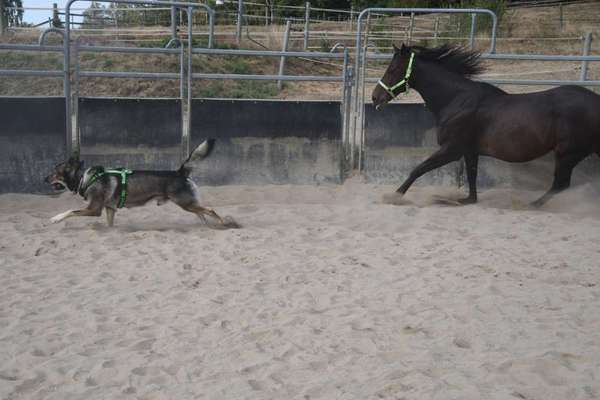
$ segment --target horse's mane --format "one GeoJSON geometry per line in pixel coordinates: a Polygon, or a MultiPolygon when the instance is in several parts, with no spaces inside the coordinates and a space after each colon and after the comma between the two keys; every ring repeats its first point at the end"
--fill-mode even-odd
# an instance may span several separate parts
{"type": "Polygon", "coordinates": [[[411,48],[415,53],[417,58],[437,63],[451,71],[466,77],[479,74],[485,69],[480,58],[480,53],[468,50],[463,47],[450,45],[445,44],[441,46],[433,48],[429,48],[418,46],[412,46],[411,48]]]}

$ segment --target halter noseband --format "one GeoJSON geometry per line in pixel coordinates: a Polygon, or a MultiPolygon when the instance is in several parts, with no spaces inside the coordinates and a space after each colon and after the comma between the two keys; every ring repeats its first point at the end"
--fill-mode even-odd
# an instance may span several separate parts
{"type": "Polygon", "coordinates": [[[412,73],[413,61],[414,61],[415,53],[411,51],[411,54],[405,74],[405,76],[402,80],[390,87],[389,87],[381,80],[378,81],[378,85],[380,85],[391,97],[393,100],[398,95],[393,93],[395,92],[393,91],[404,85],[405,83],[408,89],[408,81],[412,73]]]}

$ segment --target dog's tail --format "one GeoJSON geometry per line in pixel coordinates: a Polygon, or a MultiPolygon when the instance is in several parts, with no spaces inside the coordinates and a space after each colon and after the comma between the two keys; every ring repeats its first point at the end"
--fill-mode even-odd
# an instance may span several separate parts
{"type": "Polygon", "coordinates": [[[178,171],[181,174],[187,177],[191,172],[193,168],[190,164],[197,161],[207,158],[211,153],[214,147],[215,139],[207,139],[199,145],[192,151],[187,159],[183,163],[178,171]]]}

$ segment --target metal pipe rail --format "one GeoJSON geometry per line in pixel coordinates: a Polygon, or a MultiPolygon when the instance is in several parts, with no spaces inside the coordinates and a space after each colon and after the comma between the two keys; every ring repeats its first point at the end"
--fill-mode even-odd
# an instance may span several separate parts
{"type": "Polygon", "coordinates": [[[8,44],[0,43],[0,50],[28,51],[47,52],[63,52],[63,46],[34,45],[22,44],[8,44]]]}
{"type": "MultiPolygon", "coordinates": [[[[586,81],[578,80],[537,80],[523,79],[519,80],[509,79],[473,79],[473,80],[497,85],[536,86],[536,85],[545,86],[560,86],[565,85],[588,86],[600,86],[600,81],[596,80],[584,80],[586,81]]],[[[378,82],[379,78],[366,78],[364,82],[374,83],[378,82]]]]}
{"type": "MultiPolygon", "coordinates": [[[[515,54],[481,53],[480,58],[484,59],[507,60],[541,61],[600,61],[600,56],[565,55],[552,55],[530,54],[515,54]]],[[[391,60],[394,54],[368,54],[367,57],[371,60],[391,60]]]]}
{"type": "MultiPolygon", "coordinates": [[[[65,96],[66,116],[67,153],[71,153],[71,146],[74,135],[73,134],[71,118],[72,103],[70,82],[71,80],[71,72],[70,68],[71,58],[70,48],[71,20],[71,8],[74,3],[81,0],[69,0],[65,7],[65,32],[63,44],[64,60],[64,78],[63,83],[65,96]]],[[[188,27],[187,31],[188,43],[192,44],[192,17],[193,11],[199,8],[205,9],[209,18],[209,35],[208,46],[212,48],[214,33],[214,27],[215,13],[213,9],[205,4],[176,1],[162,0],[98,0],[99,2],[106,3],[132,4],[141,5],[156,5],[174,8],[182,8],[187,10],[188,18],[188,27]]],[[[76,84],[78,85],[79,75],[84,76],[91,76],[86,74],[98,74],[105,77],[118,77],[114,74],[118,74],[120,78],[124,72],[82,72],[76,71],[77,75],[76,84]]],[[[183,92],[183,64],[182,62],[181,71],[177,78],[181,80],[180,89],[183,92]]],[[[191,71],[192,59],[192,52],[188,51],[188,71],[191,71]]],[[[188,91],[190,93],[191,83],[191,74],[188,74],[188,91]]],[[[153,78],[156,79],[174,79],[161,74],[161,78],[153,78]]],[[[191,98],[188,92],[188,94],[187,108],[191,103],[191,98]]],[[[146,73],[140,73],[140,76],[146,76],[146,73]]],[[[131,50],[132,54],[137,50],[131,50]]],[[[119,52],[130,52],[123,50],[119,52]]],[[[183,54],[182,49],[178,50],[183,54]]],[[[181,60],[183,61],[183,57],[181,54],[181,60]]]]}
{"type": "Polygon", "coordinates": [[[195,48],[191,51],[195,54],[217,55],[240,56],[255,56],[278,57],[310,57],[317,58],[340,59],[344,59],[344,54],[340,53],[318,52],[283,51],[252,50],[215,49],[195,48]]]}
{"type": "Polygon", "coordinates": [[[289,75],[267,75],[245,74],[226,74],[218,73],[220,74],[202,73],[193,73],[192,76],[195,79],[218,80],[257,80],[266,81],[270,80],[283,81],[315,81],[338,82],[343,82],[344,78],[341,76],[313,76],[305,75],[307,76],[289,75]]]}
{"type": "MultiPolygon", "coordinates": [[[[600,61],[600,56],[580,55],[553,55],[531,54],[499,54],[484,53],[479,56],[483,59],[502,60],[544,61],[558,61],[562,62],[569,61],[579,61],[583,62],[596,61],[600,61]]],[[[555,86],[566,85],[589,86],[600,86],[600,81],[583,79],[577,80],[543,80],[523,79],[519,80],[511,79],[476,79],[483,82],[499,85],[532,85],[555,86]]],[[[367,54],[366,58],[372,60],[390,60],[394,55],[389,54],[367,54]]],[[[365,81],[372,83],[377,82],[378,78],[366,78],[365,81]]]]}
{"type": "Polygon", "coordinates": [[[120,47],[98,46],[81,45],[78,48],[80,52],[97,52],[102,53],[106,52],[119,53],[133,53],[156,54],[180,54],[180,49],[164,48],[148,48],[126,47],[120,47]]]}
{"type": "Polygon", "coordinates": [[[121,78],[144,79],[156,79],[177,80],[181,79],[181,75],[178,73],[162,73],[140,72],[119,72],[97,71],[81,71],[78,76],[84,77],[107,78],[121,78]]]}
{"type": "MultiPolygon", "coordinates": [[[[28,76],[51,77],[63,77],[64,73],[62,70],[28,70],[0,69],[0,76],[28,76]]],[[[8,44],[0,43],[0,50],[19,51],[53,52],[63,52],[63,46],[27,45],[29,44],[8,44]]]]}
{"type": "Polygon", "coordinates": [[[52,77],[63,77],[63,72],[58,70],[53,71],[49,70],[0,70],[0,76],[29,76],[52,77]]]}

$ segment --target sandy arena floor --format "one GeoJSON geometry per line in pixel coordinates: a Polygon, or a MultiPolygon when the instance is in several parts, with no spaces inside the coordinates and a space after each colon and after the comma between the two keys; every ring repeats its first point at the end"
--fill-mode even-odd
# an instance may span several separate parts
{"type": "Polygon", "coordinates": [[[239,230],[214,230],[200,224],[199,220],[169,204],[117,212],[115,229],[107,229],[104,219],[74,218],[52,226],[49,217],[82,204],[82,199],[65,193],[59,197],[8,194],[0,196],[0,399],[423,399],[490,399],[565,400],[600,398],[600,199],[591,186],[580,186],[557,198],[539,212],[523,207],[540,193],[494,190],[482,192],[478,206],[454,207],[429,204],[431,193],[457,194],[442,188],[416,188],[408,193],[413,204],[398,206],[381,203],[382,195],[393,188],[350,182],[343,186],[300,187],[292,186],[205,188],[204,198],[219,214],[232,216],[245,227],[239,230]]]}

